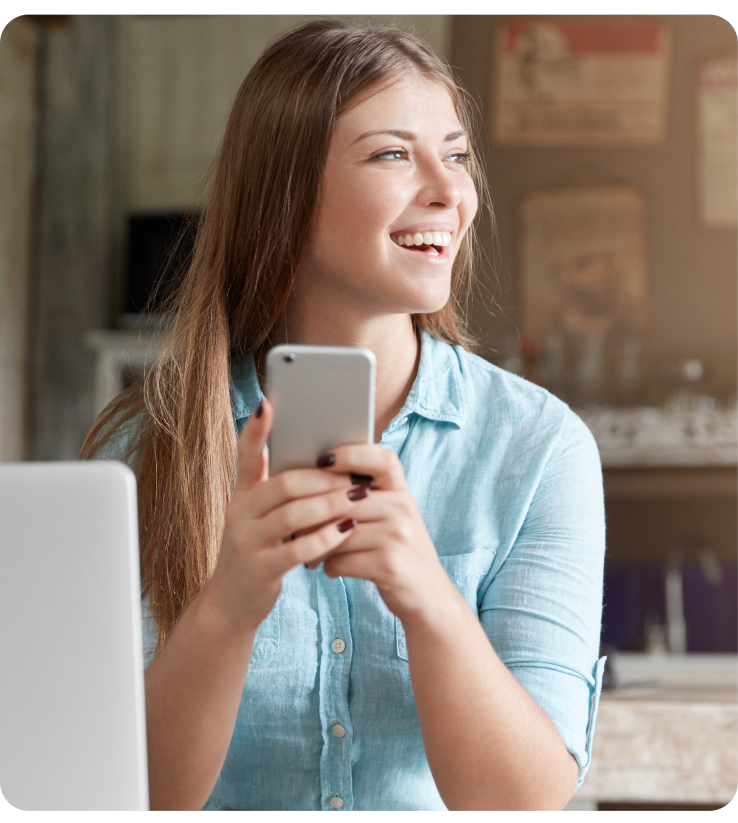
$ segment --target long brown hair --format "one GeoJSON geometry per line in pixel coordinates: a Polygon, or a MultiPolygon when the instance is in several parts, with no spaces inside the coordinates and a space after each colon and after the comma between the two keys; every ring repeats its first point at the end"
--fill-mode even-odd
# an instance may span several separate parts
{"type": "MultiPolygon", "coordinates": [[[[372,91],[413,70],[443,85],[450,94],[463,127],[472,135],[471,106],[444,63],[417,37],[391,27],[352,28],[336,21],[316,21],[298,27],[269,46],[248,73],[236,96],[215,166],[189,269],[174,301],[175,319],[160,354],[143,379],[114,399],[97,419],[82,448],[81,460],[108,453],[115,443],[126,442],[121,458],[133,464],[138,482],[142,588],[158,626],[160,650],[183,611],[211,575],[217,559],[226,506],[231,495],[235,471],[236,435],[229,394],[231,360],[251,353],[257,358],[280,334],[297,264],[310,237],[330,138],[337,117],[372,91]]],[[[414,325],[447,342],[475,348],[466,324],[475,242],[474,228],[469,228],[453,267],[450,300],[440,311],[412,316],[414,325]]],[[[483,205],[489,205],[485,182],[472,148],[471,170],[483,205]]]]}

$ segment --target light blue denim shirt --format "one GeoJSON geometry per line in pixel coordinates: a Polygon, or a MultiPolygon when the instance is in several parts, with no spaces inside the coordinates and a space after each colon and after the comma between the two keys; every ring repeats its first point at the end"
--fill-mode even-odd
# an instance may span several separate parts
{"type": "MultiPolygon", "coordinates": [[[[550,717],[579,765],[579,786],[589,765],[605,658],[598,661],[605,533],[602,478],[597,447],[588,429],[568,407],[546,391],[463,350],[423,334],[419,371],[405,405],[383,434],[379,444],[398,453],[410,488],[446,572],[478,617],[495,651],[519,682],[550,717]]],[[[428,765],[412,688],[403,626],[384,604],[372,582],[349,578],[333,579],[301,565],[285,575],[277,603],[258,630],[236,723],[224,766],[204,809],[243,810],[445,810],[428,765]]],[[[232,365],[232,407],[239,432],[262,396],[251,356],[232,365]]],[[[150,662],[156,641],[155,628],[144,601],[145,665],[150,662]]]]}

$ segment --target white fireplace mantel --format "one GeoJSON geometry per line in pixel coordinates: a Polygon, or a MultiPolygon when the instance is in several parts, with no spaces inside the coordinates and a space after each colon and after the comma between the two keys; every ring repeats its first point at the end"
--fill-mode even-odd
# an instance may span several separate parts
{"type": "Polygon", "coordinates": [[[95,383],[95,415],[99,414],[112,399],[124,389],[123,371],[128,368],[135,374],[143,375],[145,368],[153,363],[158,356],[163,337],[162,333],[145,332],[134,330],[114,330],[105,329],[89,331],[83,338],[86,345],[96,353],[95,383]]]}
{"type": "Polygon", "coordinates": [[[671,411],[656,407],[637,407],[633,408],[582,409],[575,410],[591,431],[597,443],[603,468],[733,467],[738,464],[738,411],[734,408],[723,408],[706,411],[671,411]]]}

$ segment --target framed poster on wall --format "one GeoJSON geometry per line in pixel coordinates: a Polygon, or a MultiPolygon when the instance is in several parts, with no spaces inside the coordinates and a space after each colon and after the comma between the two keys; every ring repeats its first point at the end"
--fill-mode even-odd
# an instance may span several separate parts
{"type": "Polygon", "coordinates": [[[663,141],[666,129],[670,55],[670,32],[665,22],[630,18],[565,18],[553,19],[525,18],[510,20],[499,25],[494,49],[493,78],[492,134],[499,143],[549,145],[653,145],[663,141]]]}
{"type": "Polygon", "coordinates": [[[699,210],[702,223],[711,228],[728,228],[738,226],[738,59],[735,54],[707,59],[699,66],[697,81],[697,97],[698,159],[697,163],[699,210]]]}
{"type": "Polygon", "coordinates": [[[632,185],[609,184],[537,191],[526,196],[520,204],[519,227],[523,309],[523,323],[526,336],[542,344],[553,335],[608,335],[612,333],[637,333],[643,326],[646,310],[646,250],[645,201],[642,192],[632,185]]]}

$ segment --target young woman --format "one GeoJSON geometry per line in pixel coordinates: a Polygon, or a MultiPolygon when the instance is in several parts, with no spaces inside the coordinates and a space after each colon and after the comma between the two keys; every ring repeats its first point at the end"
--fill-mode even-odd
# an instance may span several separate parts
{"type": "Polygon", "coordinates": [[[421,41],[395,29],[353,29],[334,22],[313,22],[272,44],[248,74],[234,102],[168,345],[146,378],[112,403],[91,431],[81,456],[126,458],[138,475],[143,603],[156,650],[147,650],[145,675],[151,807],[173,809],[554,809],[565,806],[589,764],[603,661],[598,662],[604,534],[601,470],[594,440],[576,416],[552,395],[471,355],[462,312],[472,262],[473,222],[484,186],[471,140],[468,106],[447,69],[421,41]],[[269,477],[265,447],[274,413],[262,390],[265,351],[281,342],[369,347],[377,357],[375,444],[336,447],[311,468],[269,477]],[[372,486],[351,481],[356,474],[372,476],[372,486]]]}

